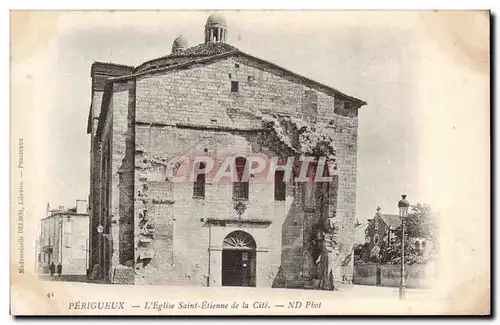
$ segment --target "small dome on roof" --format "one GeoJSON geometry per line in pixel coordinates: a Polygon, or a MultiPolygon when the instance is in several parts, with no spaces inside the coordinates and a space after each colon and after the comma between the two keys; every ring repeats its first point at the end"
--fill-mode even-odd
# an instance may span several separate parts
{"type": "Polygon", "coordinates": [[[179,35],[174,41],[172,47],[172,53],[180,52],[181,51],[187,48],[188,48],[188,43],[186,39],[183,35],[179,35]]]}
{"type": "Polygon", "coordinates": [[[212,13],[208,18],[206,23],[206,27],[210,27],[218,25],[220,26],[227,27],[225,18],[219,13],[212,13]]]}

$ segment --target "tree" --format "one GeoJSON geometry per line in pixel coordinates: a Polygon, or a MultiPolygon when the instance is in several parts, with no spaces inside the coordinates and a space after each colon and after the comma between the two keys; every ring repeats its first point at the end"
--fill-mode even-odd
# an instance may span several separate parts
{"type": "Polygon", "coordinates": [[[431,205],[418,203],[417,205],[413,205],[409,214],[406,222],[406,226],[405,235],[410,238],[419,237],[428,239],[434,241],[437,239],[436,232],[436,223],[435,216],[430,206],[431,205]]]}
{"type": "MultiPolygon", "coordinates": [[[[422,250],[417,250],[414,245],[410,245],[413,239],[418,238],[422,238],[432,243],[434,248],[437,247],[438,239],[436,232],[436,223],[435,216],[430,205],[419,203],[410,207],[411,209],[406,220],[405,235],[405,263],[409,264],[420,263],[425,263],[432,254],[422,254],[422,250]]],[[[401,226],[395,230],[395,236],[391,241],[387,249],[386,262],[390,264],[396,264],[400,263],[401,257],[401,226]]]]}

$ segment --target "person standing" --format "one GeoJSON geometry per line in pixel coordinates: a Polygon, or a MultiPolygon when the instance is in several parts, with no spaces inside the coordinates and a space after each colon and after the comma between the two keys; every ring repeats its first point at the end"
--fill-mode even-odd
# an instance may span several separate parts
{"type": "Polygon", "coordinates": [[[55,270],[55,266],[54,262],[52,262],[49,267],[50,275],[53,276],[54,276],[55,270]]]}
{"type": "Polygon", "coordinates": [[[57,266],[57,273],[59,277],[61,276],[62,272],[62,265],[59,263],[57,266]]]}

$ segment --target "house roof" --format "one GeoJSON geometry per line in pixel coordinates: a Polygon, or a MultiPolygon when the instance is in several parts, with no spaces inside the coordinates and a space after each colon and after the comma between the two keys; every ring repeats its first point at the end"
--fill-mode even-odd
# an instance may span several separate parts
{"type": "Polygon", "coordinates": [[[211,42],[198,45],[177,53],[173,53],[162,57],[145,62],[135,68],[131,74],[108,78],[106,82],[124,81],[145,75],[154,73],[171,71],[179,69],[186,69],[192,65],[205,63],[226,58],[232,56],[242,57],[269,67],[284,77],[288,77],[306,84],[309,86],[329,94],[335,94],[345,99],[348,99],[357,104],[356,109],[368,103],[355,97],[350,96],[332,87],[313,80],[299,74],[286,69],[269,61],[264,60],[246,53],[231,45],[224,43],[213,43],[211,42]]]}
{"type": "Polygon", "coordinates": [[[106,79],[110,77],[115,77],[124,75],[132,73],[134,68],[135,67],[131,66],[109,62],[94,61],[91,67],[92,86],[91,84],[91,101],[90,105],[88,118],[87,123],[87,134],[92,133],[93,119],[96,118],[93,114],[92,105],[93,107],[94,93],[96,91],[103,91],[106,84],[106,79]]]}
{"type": "Polygon", "coordinates": [[[292,79],[296,82],[300,82],[325,93],[332,95],[336,95],[349,100],[356,104],[352,107],[356,109],[368,103],[359,99],[345,94],[336,89],[308,78],[299,74],[286,69],[273,63],[245,53],[233,46],[225,43],[209,42],[192,47],[185,50],[145,62],[134,69],[131,74],[108,78],[104,87],[104,92],[101,107],[97,134],[101,133],[103,127],[101,121],[107,113],[108,104],[112,90],[112,84],[115,82],[122,82],[143,76],[161,72],[168,72],[182,69],[186,69],[193,65],[200,64],[207,64],[233,56],[241,57],[246,59],[266,66],[275,72],[286,78],[292,79]]]}
{"type": "Polygon", "coordinates": [[[171,54],[147,61],[134,68],[133,73],[139,73],[148,71],[163,67],[167,67],[180,62],[185,63],[197,59],[239,50],[231,45],[225,43],[211,42],[201,44],[191,47],[179,52],[171,53],[171,54]],[[188,59],[186,60],[177,60],[181,58],[188,59]]]}
{"type": "Polygon", "coordinates": [[[68,216],[83,217],[87,217],[90,215],[87,213],[77,213],[76,211],[76,207],[75,209],[59,210],[61,211],[55,210],[50,210],[51,214],[39,220],[42,221],[47,220],[53,218],[57,216],[68,216]]]}
{"type": "Polygon", "coordinates": [[[381,214],[379,214],[379,215],[389,228],[394,229],[398,228],[401,224],[401,219],[399,215],[381,214]]]}

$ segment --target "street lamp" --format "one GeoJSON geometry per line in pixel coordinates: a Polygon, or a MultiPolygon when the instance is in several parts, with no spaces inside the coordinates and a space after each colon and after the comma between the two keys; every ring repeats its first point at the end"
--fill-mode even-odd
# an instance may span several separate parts
{"type": "Polygon", "coordinates": [[[101,236],[109,240],[111,238],[111,234],[105,234],[103,233],[104,229],[105,228],[101,225],[100,224],[97,228],[97,230],[100,236],[101,236]]]}
{"type": "Polygon", "coordinates": [[[102,240],[102,236],[104,228],[100,223],[97,228],[99,244],[99,267],[98,271],[99,275],[99,279],[103,277],[103,267],[102,263],[103,253],[103,249],[102,244],[103,246],[102,240]]]}
{"type": "Polygon", "coordinates": [[[99,266],[100,264],[99,270],[100,278],[104,278],[103,271],[104,273],[104,263],[105,253],[103,252],[104,248],[104,243],[101,238],[105,238],[108,240],[112,239],[111,238],[111,234],[104,234],[104,228],[100,223],[97,227],[97,231],[99,235],[99,266]]]}
{"type": "Polygon", "coordinates": [[[398,202],[399,214],[401,218],[401,226],[402,230],[401,241],[401,276],[399,292],[399,296],[400,300],[404,300],[406,291],[405,276],[404,278],[405,272],[405,258],[404,260],[405,252],[405,224],[406,218],[408,214],[408,210],[410,205],[409,201],[405,198],[408,196],[405,194],[401,195],[402,199],[398,202]]]}

